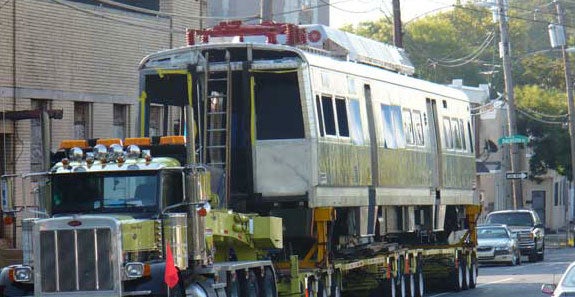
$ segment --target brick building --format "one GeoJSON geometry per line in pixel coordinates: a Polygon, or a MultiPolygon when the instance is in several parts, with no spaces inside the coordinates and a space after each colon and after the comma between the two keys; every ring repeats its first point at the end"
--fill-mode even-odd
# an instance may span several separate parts
{"type": "MultiPolygon", "coordinates": [[[[56,151],[61,140],[77,138],[102,138],[135,136],[135,125],[138,97],[138,64],[145,55],[160,50],[184,45],[184,28],[200,28],[204,0],[149,0],[143,1],[123,0],[7,0],[0,2],[0,112],[7,117],[0,117],[0,173],[4,175],[14,175],[43,170],[42,162],[44,158],[40,119],[9,120],[11,112],[42,109],[63,111],[62,118],[49,120],[49,146],[52,151],[56,151]]],[[[19,239],[14,234],[12,227],[0,223],[0,241],[9,246],[19,246],[19,239]]],[[[16,186],[12,209],[25,205],[33,206],[30,199],[24,204],[22,192],[22,187],[16,186]]],[[[153,111],[158,117],[163,114],[161,107],[155,107],[153,111]]],[[[16,214],[18,228],[21,218],[26,215],[22,212],[16,214]]],[[[157,126],[155,133],[163,133],[157,126]]],[[[11,210],[4,205],[4,212],[11,210]]]]}

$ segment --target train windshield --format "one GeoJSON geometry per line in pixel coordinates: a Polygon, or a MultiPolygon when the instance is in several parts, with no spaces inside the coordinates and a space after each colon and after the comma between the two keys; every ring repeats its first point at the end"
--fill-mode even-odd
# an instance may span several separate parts
{"type": "Polygon", "coordinates": [[[88,173],[66,174],[54,176],[52,180],[52,214],[78,213],[123,212],[152,212],[156,210],[158,205],[158,175],[154,172],[141,172],[133,173],[124,172],[120,173],[108,174],[88,173]]]}

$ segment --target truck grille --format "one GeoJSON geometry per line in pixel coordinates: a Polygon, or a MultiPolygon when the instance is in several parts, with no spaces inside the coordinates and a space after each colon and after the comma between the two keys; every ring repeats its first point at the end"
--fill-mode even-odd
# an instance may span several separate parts
{"type": "Polygon", "coordinates": [[[95,228],[91,229],[58,230],[40,231],[40,271],[42,292],[51,293],[58,292],[91,291],[114,290],[114,269],[112,245],[112,231],[108,228],[95,228]]]}

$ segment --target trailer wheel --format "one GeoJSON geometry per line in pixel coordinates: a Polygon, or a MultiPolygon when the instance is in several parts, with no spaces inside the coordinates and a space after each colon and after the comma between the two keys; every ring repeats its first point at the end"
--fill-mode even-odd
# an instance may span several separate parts
{"type": "Polygon", "coordinates": [[[406,278],[404,274],[401,274],[399,277],[398,282],[399,280],[399,289],[400,295],[401,297],[405,297],[407,296],[406,287],[406,283],[405,285],[406,279],[406,278]]]}
{"type": "Polygon", "coordinates": [[[416,297],[416,289],[417,291],[416,284],[416,279],[414,274],[412,272],[409,276],[409,292],[408,296],[411,297],[416,297]]]}
{"type": "Polygon", "coordinates": [[[470,266],[470,268],[469,266],[470,277],[468,285],[471,289],[475,288],[477,284],[478,270],[477,260],[474,257],[470,266]]]}
{"type": "Polygon", "coordinates": [[[470,278],[470,270],[467,266],[467,262],[468,261],[464,260],[461,265],[462,265],[464,279],[463,277],[463,290],[465,290],[469,289],[470,278]]]}
{"type": "Polygon", "coordinates": [[[416,274],[415,281],[416,279],[416,297],[423,297],[425,293],[425,284],[423,272],[422,268],[418,268],[416,274]]]}
{"type": "Polygon", "coordinates": [[[452,280],[454,288],[455,291],[459,291],[463,289],[464,276],[463,275],[463,269],[461,261],[458,263],[456,263],[456,269],[455,267],[452,273],[452,280]]]}
{"type": "Polygon", "coordinates": [[[396,297],[396,293],[397,289],[396,280],[394,277],[392,277],[388,280],[389,292],[389,297],[396,297]]]}

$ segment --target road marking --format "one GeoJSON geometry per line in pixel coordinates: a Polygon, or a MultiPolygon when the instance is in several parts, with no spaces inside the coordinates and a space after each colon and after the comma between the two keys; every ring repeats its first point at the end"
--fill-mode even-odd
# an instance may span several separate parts
{"type": "MultiPolygon", "coordinates": [[[[481,287],[487,285],[499,283],[504,282],[511,280],[513,280],[513,277],[509,278],[503,279],[495,281],[494,281],[487,283],[478,284],[476,287],[481,287]]],[[[428,296],[430,297],[435,297],[442,296],[455,293],[456,292],[446,292],[444,293],[437,294],[433,295],[428,296]]]]}

